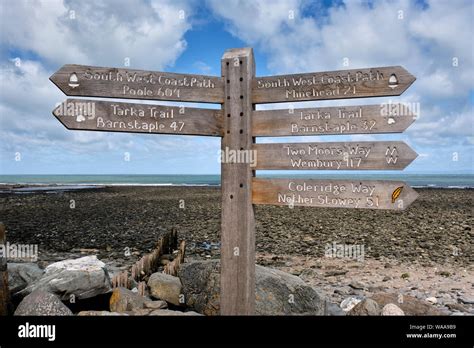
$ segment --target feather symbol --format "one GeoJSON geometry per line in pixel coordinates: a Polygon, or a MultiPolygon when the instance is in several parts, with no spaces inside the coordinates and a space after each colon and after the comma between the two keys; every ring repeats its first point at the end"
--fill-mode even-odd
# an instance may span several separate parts
{"type": "Polygon", "coordinates": [[[392,203],[395,203],[396,200],[400,195],[403,189],[403,186],[401,186],[397,188],[393,191],[392,196],[392,203]]]}

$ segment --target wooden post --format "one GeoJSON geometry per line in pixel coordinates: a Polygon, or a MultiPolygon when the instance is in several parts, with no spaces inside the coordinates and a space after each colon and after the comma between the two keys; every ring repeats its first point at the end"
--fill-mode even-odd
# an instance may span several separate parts
{"type": "MultiPolygon", "coordinates": [[[[8,315],[9,305],[9,294],[8,281],[7,260],[6,255],[1,255],[0,256],[0,316],[8,315]]],[[[6,254],[6,240],[5,227],[3,223],[0,223],[0,245],[6,254]]]]}
{"type": "MultiPolygon", "coordinates": [[[[221,278],[220,309],[221,315],[252,315],[255,311],[255,226],[251,187],[252,177],[256,174],[249,163],[230,163],[222,160],[221,168],[222,211],[221,228],[221,278]]],[[[252,137],[251,118],[254,107],[252,101],[252,81],[255,74],[255,66],[252,48],[229,49],[224,53],[221,63],[222,74],[225,87],[225,98],[223,106],[224,126],[224,132],[221,144],[221,151],[225,154],[234,151],[250,154],[254,141],[252,137]]]]}

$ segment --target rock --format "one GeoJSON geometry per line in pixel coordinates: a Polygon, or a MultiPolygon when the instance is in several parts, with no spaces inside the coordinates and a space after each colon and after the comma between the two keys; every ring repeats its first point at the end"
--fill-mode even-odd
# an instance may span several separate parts
{"type": "Polygon", "coordinates": [[[446,306],[447,307],[451,310],[456,310],[462,312],[466,312],[470,313],[471,311],[470,312],[469,308],[462,304],[456,303],[447,303],[446,306]]]}
{"type": "Polygon", "coordinates": [[[308,268],[306,269],[305,269],[300,273],[299,277],[304,280],[310,280],[317,279],[318,277],[318,273],[314,269],[308,268]]]}
{"type": "Polygon", "coordinates": [[[347,315],[352,316],[377,316],[381,314],[381,310],[377,302],[376,302],[369,298],[363,300],[353,307],[347,314],[347,315]]]}
{"type": "Polygon", "coordinates": [[[346,312],[350,311],[352,308],[362,301],[362,298],[354,297],[348,297],[341,302],[340,306],[343,311],[346,312]]]}
{"type": "Polygon", "coordinates": [[[100,311],[89,310],[85,311],[82,311],[77,314],[79,316],[128,316],[128,314],[124,313],[111,312],[107,311],[100,311]]]}
{"type": "Polygon", "coordinates": [[[392,278],[388,276],[385,276],[382,280],[383,282],[390,281],[392,278]]]}
{"type": "Polygon", "coordinates": [[[43,275],[44,271],[35,263],[8,263],[7,267],[8,271],[8,283],[11,296],[15,298],[19,292],[39,279],[43,275]]]}
{"type": "Polygon", "coordinates": [[[144,308],[144,303],[145,305],[146,298],[135,293],[128,289],[121,287],[114,289],[110,298],[109,305],[110,303],[110,312],[117,312],[121,313],[123,312],[132,311],[135,309],[140,309],[144,308]]]}
{"type": "Polygon", "coordinates": [[[58,294],[62,300],[69,300],[72,294],[78,299],[83,299],[92,297],[109,292],[111,289],[110,279],[104,263],[98,260],[96,256],[87,256],[81,258],[57,262],[46,267],[44,275],[36,282],[30,285],[20,292],[24,294],[30,293],[38,289],[53,293],[58,294]]]}
{"type": "Polygon", "coordinates": [[[134,316],[146,316],[150,314],[153,310],[148,308],[137,308],[133,310],[125,312],[127,314],[134,316]]]}
{"type": "MultiPolygon", "coordinates": [[[[326,314],[326,301],[324,297],[298,277],[284,272],[256,265],[256,315],[273,315],[306,314],[322,315],[326,314]]],[[[187,306],[205,315],[218,315],[220,310],[220,260],[210,260],[182,264],[179,274],[182,284],[187,306]]]]}
{"type": "Polygon", "coordinates": [[[66,306],[62,302],[59,297],[53,294],[40,290],[36,290],[31,293],[24,298],[18,306],[14,314],[16,316],[68,316],[73,315],[72,311],[66,306]]]}
{"type": "Polygon", "coordinates": [[[396,305],[392,303],[388,303],[390,304],[387,304],[383,307],[381,312],[382,316],[404,316],[405,314],[403,310],[396,305]]]}
{"type": "Polygon", "coordinates": [[[349,293],[349,291],[345,288],[336,288],[338,289],[334,289],[334,293],[336,294],[343,295],[348,295],[349,293]]]}
{"type": "Polygon", "coordinates": [[[149,315],[152,316],[200,316],[203,314],[200,314],[194,311],[180,312],[182,311],[174,311],[166,309],[158,309],[160,310],[155,310],[150,313],[149,315]]]}
{"type": "Polygon", "coordinates": [[[438,303],[438,300],[434,297],[430,297],[426,298],[426,301],[432,304],[434,304],[438,303]]]}
{"type": "Polygon", "coordinates": [[[144,308],[155,309],[164,309],[168,307],[167,302],[165,301],[160,300],[156,301],[146,301],[144,305],[146,307],[144,308]]]}
{"type": "Polygon", "coordinates": [[[412,296],[408,295],[399,296],[398,294],[388,293],[377,293],[370,297],[378,303],[380,307],[384,307],[385,305],[390,303],[395,304],[401,308],[406,315],[442,315],[442,313],[432,305],[426,302],[427,301],[420,300],[412,296]]]}
{"type": "Polygon", "coordinates": [[[332,316],[344,316],[347,314],[336,304],[332,303],[328,303],[327,308],[327,315],[332,316]]]}
{"type": "Polygon", "coordinates": [[[458,300],[459,300],[459,302],[466,304],[474,304],[474,296],[462,295],[464,296],[460,296],[458,300]]]}
{"type": "Polygon", "coordinates": [[[364,283],[357,281],[353,281],[348,285],[352,288],[358,290],[363,290],[367,288],[367,287],[364,283]]]}
{"type": "Polygon", "coordinates": [[[150,289],[150,295],[155,298],[160,299],[172,304],[179,306],[184,305],[180,301],[181,290],[182,286],[179,278],[163,273],[158,272],[151,275],[148,281],[148,286],[150,289]]]}
{"type": "Polygon", "coordinates": [[[349,271],[345,270],[332,270],[330,271],[326,271],[324,274],[325,277],[337,276],[342,275],[344,275],[349,271]]]}

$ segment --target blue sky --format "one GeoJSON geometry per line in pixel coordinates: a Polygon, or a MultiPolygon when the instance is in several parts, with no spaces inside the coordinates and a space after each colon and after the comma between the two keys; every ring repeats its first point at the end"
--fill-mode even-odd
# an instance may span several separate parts
{"type": "MultiPolygon", "coordinates": [[[[387,140],[403,140],[421,155],[403,172],[474,173],[472,152],[474,143],[473,122],[474,88],[472,1],[445,0],[417,2],[411,1],[305,1],[301,0],[271,1],[179,1],[82,1],[48,0],[41,1],[3,0],[0,4],[0,165],[0,174],[217,174],[221,170],[218,161],[219,139],[204,137],[67,131],[51,114],[54,105],[67,97],[47,79],[64,64],[83,64],[123,68],[125,58],[130,60],[130,68],[137,69],[220,75],[220,58],[227,48],[250,46],[254,48],[258,76],[267,75],[395,65],[401,65],[417,77],[417,81],[400,97],[326,101],[301,103],[295,107],[370,104],[393,102],[419,103],[420,111],[419,119],[403,134],[385,135],[305,137],[291,138],[260,138],[257,142],[387,140]],[[345,58],[350,62],[348,67],[342,66],[345,58]],[[125,161],[126,152],[131,161],[125,161]]],[[[284,108],[285,104],[271,105],[256,108],[284,108]]],[[[213,108],[219,105],[190,105],[213,108]]]]}

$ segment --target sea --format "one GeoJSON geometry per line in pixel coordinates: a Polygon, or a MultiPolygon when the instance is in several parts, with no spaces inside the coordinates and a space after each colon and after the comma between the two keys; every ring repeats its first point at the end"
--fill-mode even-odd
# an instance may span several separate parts
{"type": "MultiPolygon", "coordinates": [[[[220,186],[220,175],[186,175],[180,174],[170,175],[165,175],[0,175],[0,185],[10,185],[14,184],[26,186],[38,186],[35,190],[42,190],[54,187],[61,189],[88,188],[100,186],[220,186]]],[[[263,178],[323,179],[362,180],[385,180],[404,181],[413,187],[454,188],[463,189],[474,188],[474,174],[357,174],[338,174],[262,174],[257,176],[263,178]]]]}

